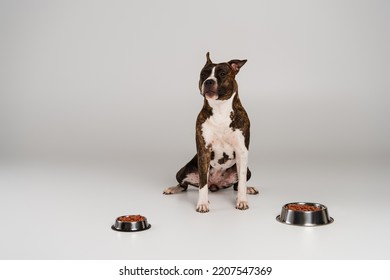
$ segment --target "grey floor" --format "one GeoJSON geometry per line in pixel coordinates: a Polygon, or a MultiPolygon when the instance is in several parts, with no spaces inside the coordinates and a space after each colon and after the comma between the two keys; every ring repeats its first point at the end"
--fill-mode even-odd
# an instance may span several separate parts
{"type": "Polygon", "coordinates": [[[0,259],[390,259],[390,225],[388,201],[390,196],[390,162],[385,160],[357,159],[308,158],[299,160],[276,158],[252,158],[251,168],[253,175],[249,185],[258,186],[261,195],[249,197],[250,209],[244,212],[234,209],[234,191],[230,189],[210,194],[211,211],[205,215],[194,211],[198,192],[193,188],[184,193],[168,196],[162,194],[164,187],[174,184],[175,172],[184,162],[156,157],[154,161],[137,159],[127,160],[85,161],[67,160],[14,160],[2,161],[0,167],[0,220],[2,227],[0,234],[0,259]],[[294,201],[311,201],[326,204],[335,222],[329,225],[312,228],[290,226],[279,223],[275,219],[283,204],[294,201]],[[152,225],[151,229],[142,232],[130,233],[115,232],[110,228],[116,217],[125,214],[141,214],[146,216],[152,225]]]}
{"type": "Polygon", "coordinates": [[[0,1],[0,208],[0,259],[341,259],[390,259],[390,225],[388,201],[390,197],[390,109],[390,51],[390,1],[222,1],[136,1],[92,1],[34,1],[0,1]],[[192,158],[195,148],[194,125],[203,101],[198,89],[198,77],[209,50],[213,62],[249,59],[237,77],[240,98],[251,119],[250,167],[253,176],[248,184],[259,187],[261,195],[249,197],[249,211],[239,211],[234,208],[234,192],[230,189],[210,194],[210,214],[196,213],[197,189],[173,196],[163,196],[163,189],[174,184],[176,171],[192,158]],[[275,219],[285,202],[309,201],[324,203],[335,221],[330,225],[314,228],[293,227],[278,223],[275,219]],[[152,225],[151,230],[135,233],[117,233],[110,228],[116,217],[125,214],[144,214],[152,225]]]}

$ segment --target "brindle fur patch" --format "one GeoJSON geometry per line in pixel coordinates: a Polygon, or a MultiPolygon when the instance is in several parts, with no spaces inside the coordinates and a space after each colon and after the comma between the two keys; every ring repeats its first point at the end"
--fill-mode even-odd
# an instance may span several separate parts
{"type": "Polygon", "coordinates": [[[223,153],[223,157],[218,160],[218,164],[222,165],[223,164],[227,162],[230,158],[229,157],[226,153],[223,153]]]}
{"type": "Polygon", "coordinates": [[[250,122],[248,116],[239,99],[238,95],[237,94],[234,98],[233,103],[233,110],[230,116],[231,120],[232,120],[230,126],[233,130],[237,129],[241,130],[244,136],[245,140],[245,145],[247,149],[249,149],[250,129],[250,122]]]}

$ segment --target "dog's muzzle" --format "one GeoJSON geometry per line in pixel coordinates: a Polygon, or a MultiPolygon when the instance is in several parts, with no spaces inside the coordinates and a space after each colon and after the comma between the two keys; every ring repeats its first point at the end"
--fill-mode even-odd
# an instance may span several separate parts
{"type": "Polygon", "coordinates": [[[203,86],[203,92],[202,92],[205,97],[209,98],[213,98],[217,97],[217,84],[215,80],[213,79],[208,79],[204,81],[203,86]]]}

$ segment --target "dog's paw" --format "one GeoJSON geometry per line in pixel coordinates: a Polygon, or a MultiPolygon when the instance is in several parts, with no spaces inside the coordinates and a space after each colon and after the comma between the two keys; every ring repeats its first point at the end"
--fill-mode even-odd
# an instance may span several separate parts
{"type": "Polygon", "coordinates": [[[237,201],[236,205],[236,209],[243,210],[247,210],[249,207],[248,203],[246,202],[248,201],[237,201]]]}
{"type": "Polygon", "coordinates": [[[255,187],[254,187],[247,187],[247,194],[255,195],[260,193],[259,192],[255,187]]]}
{"type": "Polygon", "coordinates": [[[205,213],[209,212],[209,207],[208,203],[198,203],[197,208],[196,206],[196,211],[200,213],[205,213]]]}
{"type": "Polygon", "coordinates": [[[177,186],[169,187],[164,190],[163,194],[168,195],[178,193],[185,191],[185,187],[184,189],[183,187],[179,185],[177,186]]]}

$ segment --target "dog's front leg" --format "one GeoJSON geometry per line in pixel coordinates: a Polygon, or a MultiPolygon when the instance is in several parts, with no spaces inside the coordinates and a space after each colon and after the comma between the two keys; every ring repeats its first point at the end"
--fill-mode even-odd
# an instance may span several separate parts
{"type": "Polygon", "coordinates": [[[201,148],[198,152],[198,160],[199,182],[199,196],[197,205],[196,210],[198,212],[204,213],[209,211],[208,188],[208,178],[210,163],[211,152],[209,149],[205,148],[201,148]]]}
{"type": "Polygon", "coordinates": [[[238,191],[237,195],[236,208],[240,210],[245,210],[249,208],[249,207],[247,199],[247,189],[246,185],[247,181],[247,176],[248,154],[248,150],[243,144],[240,144],[236,150],[236,164],[237,168],[238,184],[238,191]]]}

